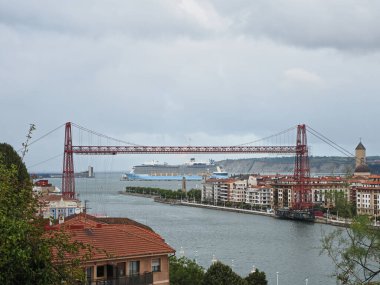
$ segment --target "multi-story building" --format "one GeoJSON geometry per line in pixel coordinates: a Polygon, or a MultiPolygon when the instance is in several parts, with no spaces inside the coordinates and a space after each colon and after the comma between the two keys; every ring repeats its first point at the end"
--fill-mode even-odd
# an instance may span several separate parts
{"type": "MultiPolygon", "coordinates": [[[[168,245],[162,237],[146,226],[125,218],[98,218],[84,214],[80,214],[69,218],[62,224],[52,227],[62,229],[69,236],[72,241],[80,242],[88,246],[88,252],[82,251],[82,253],[89,256],[81,265],[86,273],[87,284],[119,284],[142,285],[170,285],[168,256],[175,253],[175,250],[168,245]]],[[[66,255],[66,259],[74,258],[75,256],[66,255]]]]}
{"type": "Polygon", "coordinates": [[[362,180],[354,180],[356,183],[352,183],[352,187],[355,192],[356,204],[357,214],[360,215],[362,214],[367,215],[378,216],[380,212],[380,175],[369,175],[368,179],[362,180]]]}
{"type": "Polygon", "coordinates": [[[216,204],[219,202],[228,202],[232,200],[232,193],[234,193],[235,199],[239,199],[240,195],[239,196],[239,191],[241,191],[241,183],[238,183],[236,191],[234,191],[234,185],[235,180],[230,178],[228,179],[217,179],[213,178],[211,179],[207,179],[203,184],[202,193],[201,197],[202,201],[207,201],[207,202],[216,204]]]}
{"type": "Polygon", "coordinates": [[[235,180],[232,184],[230,188],[228,201],[230,202],[239,203],[244,203],[246,199],[247,184],[247,180],[235,180]]]}
{"type": "Polygon", "coordinates": [[[77,199],[73,199],[59,195],[46,195],[40,197],[39,200],[40,205],[39,210],[39,214],[48,219],[50,218],[64,220],[66,217],[83,212],[83,206],[81,202],[77,199]]]}
{"type": "Polygon", "coordinates": [[[273,203],[275,208],[280,208],[291,207],[292,205],[292,190],[293,186],[295,183],[294,179],[292,177],[284,176],[286,177],[281,177],[275,180],[274,181],[272,185],[274,189],[273,194],[273,203]]]}
{"type": "Polygon", "coordinates": [[[312,200],[313,204],[318,204],[323,206],[327,208],[335,207],[335,201],[338,197],[345,198],[348,202],[350,199],[350,188],[346,178],[341,177],[337,176],[321,176],[323,177],[310,178],[310,185],[312,193],[312,200]]]}
{"type": "Polygon", "coordinates": [[[247,188],[245,199],[245,203],[250,204],[255,206],[266,207],[273,207],[273,189],[271,185],[267,185],[265,186],[252,186],[247,188]]]}

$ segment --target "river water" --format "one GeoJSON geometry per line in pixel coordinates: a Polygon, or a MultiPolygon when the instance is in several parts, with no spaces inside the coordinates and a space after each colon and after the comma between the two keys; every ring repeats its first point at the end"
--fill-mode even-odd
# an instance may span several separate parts
{"type": "MultiPolygon", "coordinates": [[[[331,232],[335,227],[326,225],[280,220],[269,217],[220,211],[181,206],[174,206],[156,203],[151,199],[117,194],[128,186],[145,186],[172,189],[181,188],[181,181],[176,182],[120,181],[121,173],[97,173],[94,179],[76,179],[76,191],[82,201],[88,200],[89,213],[120,217],[127,217],[148,225],[161,235],[169,245],[176,249],[179,256],[182,248],[185,256],[196,260],[201,265],[207,269],[210,265],[214,255],[219,260],[233,267],[233,270],[242,276],[248,275],[253,265],[266,273],[270,285],[276,285],[276,272],[279,272],[279,285],[287,285],[306,284],[305,279],[308,278],[308,285],[320,284],[327,285],[336,285],[335,279],[330,276],[335,268],[327,256],[319,254],[321,242],[322,232],[331,232]]],[[[187,188],[201,188],[200,182],[187,182],[187,188]]],[[[50,179],[51,182],[60,188],[61,179],[50,179]]]]}

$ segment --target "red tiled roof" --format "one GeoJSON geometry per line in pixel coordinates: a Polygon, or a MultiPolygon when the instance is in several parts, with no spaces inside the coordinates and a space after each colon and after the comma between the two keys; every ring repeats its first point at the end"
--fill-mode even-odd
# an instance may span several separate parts
{"type": "MultiPolygon", "coordinates": [[[[89,245],[93,248],[90,260],[97,260],[119,258],[131,258],[139,256],[165,254],[175,253],[175,250],[168,245],[161,236],[154,232],[145,228],[136,225],[128,224],[109,224],[96,221],[95,217],[88,215],[83,219],[84,215],[77,215],[76,218],[73,218],[60,225],[56,226],[57,229],[61,229],[69,235],[71,240],[80,242],[89,245]]],[[[87,252],[81,251],[81,255],[87,252]]]]}
{"type": "Polygon", "coordinates": [[[42,196],[38,199],[41,201],[49,202],[52,201],[60,201],[62,199],[65,201],[72,201],[79,202],[79,200],[75,199],[68,198],[61,195],[44,195],[46,196],[42,196]]]}
{"type": "Polygon", "coordinates": [[[154,232],[151,228],[145,225],[125,217],[96,217],[88,214],[82,213],[81,213],[77,215],[73,215],[65,218],[65,223],[66,225],[71,224],[84,223],[85,221],[90,224],[94,225],[99,224],[116,224],[120,225],[125,224],[134,225],[143,228],[152,232],[154,232]]]}

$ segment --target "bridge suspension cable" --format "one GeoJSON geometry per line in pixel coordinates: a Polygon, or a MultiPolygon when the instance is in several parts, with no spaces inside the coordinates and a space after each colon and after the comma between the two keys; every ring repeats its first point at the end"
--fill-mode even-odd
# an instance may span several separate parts
{"type": "Polygon", "coordinates": [[[71,123],[72,125],[81,130],[97,136],[104,138],[120,143],[128,145],[139,146],[141,146],[140,145],[126,141],[118,139],[102,134],[89,129],[74,123],[71,123]]]}
{"type": "MultiPolygon", "coordinates": [[[[66,125],[64,124],[62,124],[52,130],[43,135],[29,143],[28,146],[29,147],[34,144],[51,134],[58,130],[62,127],[66,125]]],[[[16,152],[19,152],[23,150],[23,148],[21,148],[16,152]]]]}
{"type": "Polygon", "coordinates": [[[314,136],[327,144],[344,155],[348,157],[354,157],[354,154],[342,147],[319,132],[315,130],[309,126],[307,126],[307,131],[314,136]]]}
{"type": "Polygon", "coordinates": [[[61,154],[56,155],[45,160],[37,163],[30,166],[28,166],[28,169],[35,167],[50,161],[56,158],[64,156],[63,155],[63,153],[59,153],[61,154]]]}
{"type": "Polygon", "coordinates": [[[256,143],[262,141],[270,139],[274,137],[282,135],[287,133],[291,131],[294,131],[297,127],[298,126],[294,126],[292,127],[287,129],[280,132],[263,138],[253,141],[237,145],[238,146],[242,146],[256,143]]]}

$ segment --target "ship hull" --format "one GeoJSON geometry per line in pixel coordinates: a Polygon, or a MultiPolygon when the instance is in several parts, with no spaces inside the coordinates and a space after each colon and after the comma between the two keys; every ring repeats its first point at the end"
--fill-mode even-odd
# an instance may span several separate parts
{"type": "Polygon", "coordinates": [[[182,181],[184,177],[187,181],[200,181],[202,180],[202,176],[197,175],[185,176],[187,175],[181,176],[156,176],[148,175],[140,174],[142,175],[136,174],[127,174],[122,177],[122,180],[131,181],[182,181]]]}
{"type": "Polygon", "coordinates": [[[315,216],[313,211],[307,210],[300,210],[282,209],[278,209],[275,213],[276,217],[282,219],[295,220],[309,222],[314,222],[315,220],[315,216]]]}

